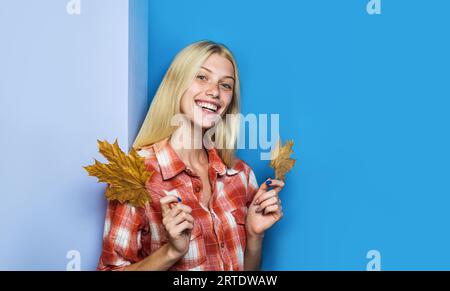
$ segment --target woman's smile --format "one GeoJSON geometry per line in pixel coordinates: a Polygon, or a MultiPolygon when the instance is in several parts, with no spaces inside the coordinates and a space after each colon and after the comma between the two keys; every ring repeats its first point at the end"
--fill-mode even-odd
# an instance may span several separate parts
{"type": "Polygon", "coordinates": [[[195,100],[195,105],[203,110],[201,111],[207,114],[213,114],[217,115],[221,107],[219,102],[215,101],[202,99],[197,99],[199,100],[195,100]]]}

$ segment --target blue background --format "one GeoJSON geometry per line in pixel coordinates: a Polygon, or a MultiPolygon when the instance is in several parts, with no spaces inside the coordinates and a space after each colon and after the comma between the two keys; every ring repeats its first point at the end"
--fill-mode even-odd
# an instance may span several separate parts
{"type": "MultiPolygon", "coordinates": [[[[366,253],[373,248],[381,253],[381,269],[386,270],[431,270],[450,269],[449,194],[449,89],[450,52],[448,36],[450,1],[382,0],[382,15],[370,15],[365,11],[368,0],[326,1],[244,1],[230,0],[225,2],[168,0],[140,1],[125,5],[126,1],[82,1],[83,7],[81,16],[69,16],[64,12],[65,1],[35,4],[10,0],[0,6],[0,33],[2,40],[0,51],[0,107],[1,149],[4,154],[0,170],[2,186],[0,260],[0,269],[65,269],[67,250],[81,250],[82,269],[94,269],[99,255],[104,214],[103,186],[88,178],[81,167],[97,156],[95,138],[119,139],[127,147],[134,136],[164,73],[176,53],[191,42],[205,38],[224,43],[235,53],[241,74],[243,113],[280,113],[281,138],[294,140],[296,166],[287,176],[287,186],[281,195],[285,217],[267,233],[263,253],[263,270],[366,270],[366,253]],[[30,10],[33,5],[39,6],[39,14],[30,10]]],[[[260,150],[240,150],[240,157],[252,166],[259,181],[273,174],[267,162],[259,159],[260,150]]]]}

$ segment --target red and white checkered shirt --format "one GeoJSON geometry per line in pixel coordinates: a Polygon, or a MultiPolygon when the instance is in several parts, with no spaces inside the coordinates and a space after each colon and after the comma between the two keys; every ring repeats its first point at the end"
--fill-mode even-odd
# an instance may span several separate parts
{"type": "Polygon", "coordinates": [[[168,270],[244,270],[244,254],[246,247],[246,239],[245,222],[247,209],[258,189],[256,178],[251,168],[241,160],[238,160],[233,168],[228,169],[214,149],[207,150],[209,163],[209,177],[212,188],[212,193],[209,206],[203,206],[200,202],[200,193],[202,189],[202,180],[188,169],[175,152],[166,139],[151,146],[140,149],[139,154],[145,157],[146,170],[155,171],[147,183],[147,189],[152,199],[152,203],[148,203],[144,208],[139,208],[113,201],[108,202],[103,239],[103,247],[97,270],[122,270],[125,266],[140,261],[168,242],[167,234],[162,223],[162,216],[159,198],[168,195],[176,195],[182,199],[182,203],[191,207],[195,221],[190,240],[189,250],[184,256],[168,270]]]}

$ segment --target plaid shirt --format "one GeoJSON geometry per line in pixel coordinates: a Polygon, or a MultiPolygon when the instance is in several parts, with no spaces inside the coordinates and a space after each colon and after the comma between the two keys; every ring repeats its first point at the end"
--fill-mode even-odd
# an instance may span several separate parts
{"type": "Polygon", "coordinates": [[[159,200],[162,196],[175,195],[182,198],[182,203],[191,207],[195,223],[191,235],[188,252],[168,270],[244,270],[244,254],[246,247],[246,239],[245,222],[247,209],[258,189],[256,178],[251,168],[240,159],[233,168],[228,169],[220,158],[215,149],[207,150],[209,163],[208,173],[212,189],[209,208],[200,203],[200,196],[202,188],[202,180],[186,167],[170,145],[167,139],[141,149],[138,153],[145,158],[146,168],[154,173],[147,183],[147,190],[152,199],[152,203],[148,203],[144,208],[139,208],[113,201],[108,202],[103,237],[103,247],[97,270],[121,270],[127,265],[140,261],[168,242],[168,236],[162,222],[161,206],[159,200]]]}

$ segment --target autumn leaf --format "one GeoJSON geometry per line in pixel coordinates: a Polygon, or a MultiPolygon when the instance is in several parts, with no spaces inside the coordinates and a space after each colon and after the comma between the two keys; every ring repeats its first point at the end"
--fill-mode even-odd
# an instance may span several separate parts
{"type": "Polygon", "coordinates": [[[127,202],[136,207],[143,207],[147,202],[151,202],[151,198],[148,193],[145,186],[146,182],[151,176],[154,173],[145,169],[144,158],[139,156],[133,147],[127,155],[121,150],[116,139],[115,143],[111,145],[106,141],[97,140],[100,153],[108,160],[107,164],[102,163],[95,159],[95,164],[83,167],[90,176],[94,176],[98,178],[98,182],[103,182],[108,183],[108,188],[106,189],[105,196],[107,200],[117,200],[121,203],[127,202]]]}
{"type": "Polygon", "coordinates": [[[293,144],[292,140],[287,141],[283,147],[280,138],[277,145],[271,152],[271,158],[270,167],[274,168],[275,172],[275,179],[279,179],[285,181],[285,174],[291,170],[295,163],[295,159],[289,158],[293,152],[292,148],[293,144]]]}

